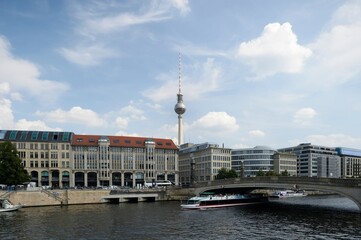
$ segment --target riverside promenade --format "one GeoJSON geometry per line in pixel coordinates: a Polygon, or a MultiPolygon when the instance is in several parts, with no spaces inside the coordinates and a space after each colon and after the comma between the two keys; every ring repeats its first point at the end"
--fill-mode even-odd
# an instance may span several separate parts
{"type": "MultiPolygon", "coordinates": [[[[49,190],[39,189],[30,191],[26,190],[8,191],[0,191],[0,197],[8,199],[15,204],[20,204],[24,207],[58,206],[86,204],[97,204],[108,203],[111,196],[117,195],[121,196],[123,194],[129,197],[129,195],[138,196],[136,195],[142,196],[145,194],[156,194],[155,201],[177,201],[186,199],[195,192],[191,189],[171,188],[166,189],[162,187],[158,189],[122,189],[118,190],[98,189],[83,189],[49,190]]],[[[119,202],[125,202],[124,200],[119,202]]]]}

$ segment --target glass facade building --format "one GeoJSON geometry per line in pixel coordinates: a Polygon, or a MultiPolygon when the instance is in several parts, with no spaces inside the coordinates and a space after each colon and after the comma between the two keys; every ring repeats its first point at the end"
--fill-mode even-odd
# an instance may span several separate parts
{"type": "Polygon", "coordinates": [[[273,157],[276,152],[276,150],[263,146],[257,146],[253,148],[237,149],[232,150],[232,169],[237,171],[238,175],[245,177],[255,177],[260,170],[264,172],[274,171],[274,161],[273,157]]]}

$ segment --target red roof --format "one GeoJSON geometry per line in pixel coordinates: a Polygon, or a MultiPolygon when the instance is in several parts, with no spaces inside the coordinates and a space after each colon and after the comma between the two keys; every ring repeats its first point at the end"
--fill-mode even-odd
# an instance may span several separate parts
{"type": "Polygon", "coordinates": [[[171,139],[149,138],[143,137],[121,136],[112,136],[90,135],[82,135],[74,134],[72,141],[72,145],[77,146],[98,146],[98,140],[103,137],[109,138],[111,147],[132,147],[145,148],[145,141],[150,140],[155,142],[155,148],[162,149],[172,149],[177,150],[177,147],[171,139]]]}

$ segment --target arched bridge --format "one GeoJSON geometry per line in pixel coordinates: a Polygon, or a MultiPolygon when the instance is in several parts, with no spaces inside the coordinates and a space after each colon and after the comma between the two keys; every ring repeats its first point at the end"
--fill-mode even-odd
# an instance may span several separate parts
{"type": "Polygon", "coordinates": [[[361,179],[350,179],[328,178],[292,177],[271,176],[269,177],[260,177],[240,178],[217,180],[204,183],[198,183],[194,185],[195,195],[205,191],[214,190],[240,189],[246,189],[250,190],[259,189],[290,189],[296,186],[301,189],[306,190],[316,190],[336,193],[345,196],[355,202],[361,211],[361,179]]]}

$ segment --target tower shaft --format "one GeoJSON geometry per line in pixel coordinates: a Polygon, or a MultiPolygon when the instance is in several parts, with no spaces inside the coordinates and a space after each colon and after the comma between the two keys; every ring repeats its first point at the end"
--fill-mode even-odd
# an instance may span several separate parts
{"type": "Polygon", "coordinates": [[[183,137],[182,122],[182,116],[180,113],[178,116],[178,143],[180,146],[183,142],[183,137]]]}

